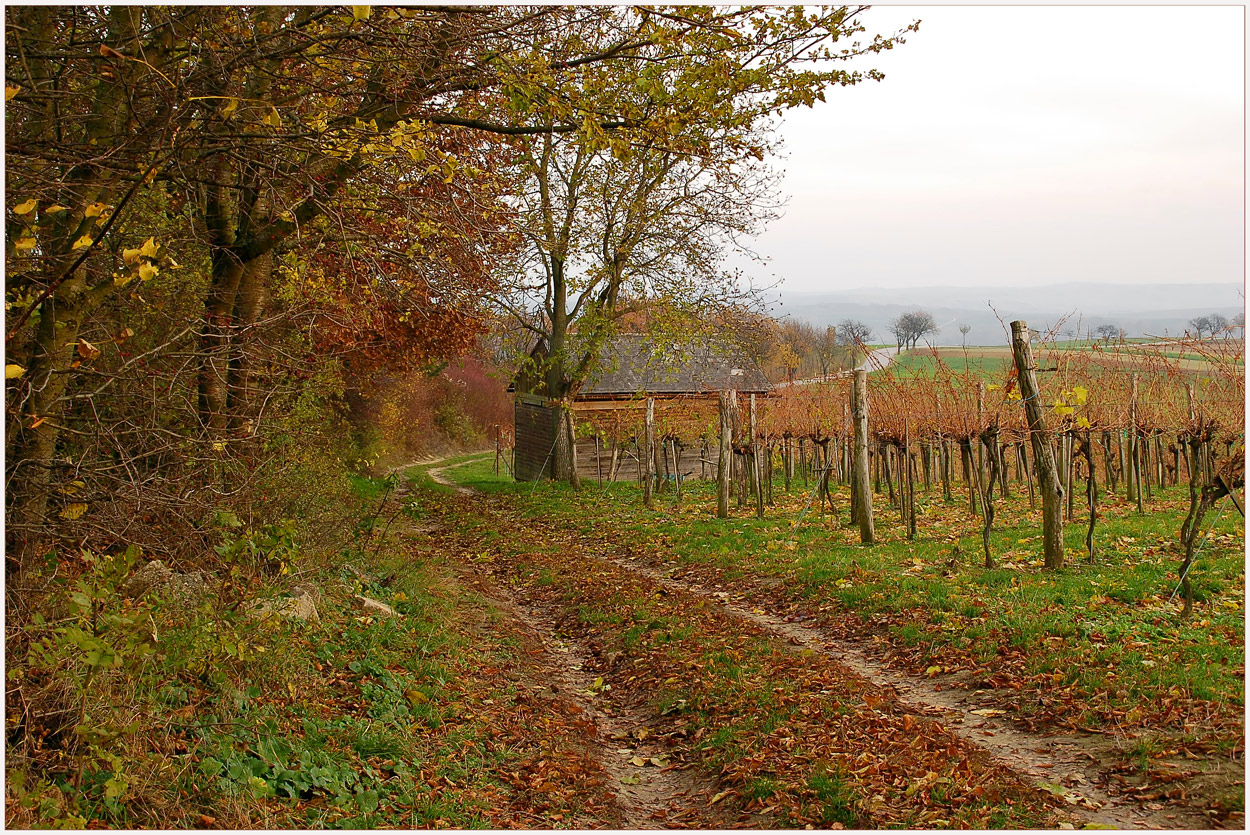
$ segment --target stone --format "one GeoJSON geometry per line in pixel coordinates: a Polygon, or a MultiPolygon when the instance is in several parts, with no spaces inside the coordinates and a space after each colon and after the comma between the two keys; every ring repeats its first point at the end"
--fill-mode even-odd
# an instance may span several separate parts
{"type": "Polygon", "coordinates": [[[140,598],[154,592],[165,593],[181,603],[194,603],[211,594],[212,576],[200,571],[181,574],[173,571],[160,560],[152,560],[146,564],[129,579],[122,587],[122,593],[129,597],[140,598]]]}
{"type": "Polygon", "coordinates": [[[174,572],[170,569],[160,560],[152,560],[146,564],[131,577],[124,585],[122,590],[127,596],[137,598],[142,597],[155,589],[163,588],[173,582],[174,572]]]}
{"type": "Polygon", "coordinates": [[[369,615],[373,615],[390,618],[393,617],[403,617],[388,605],[361,595],[353,595],[353,601],[358,609],[369,615]]]}
{"type": "Polygon", "coordinates": [[[286,597],[277,597],[255,602],[247,611],[249,618],[256,620],[265,620],[277,617],[311,623],[319,623],[319,617],[314,597],[301,589],[301,593],[286,597]]]}
{"type": "Polygon", "coordinates": [[[290,593],[292,597],[306,596],[312,599],[315,604],[320,604],[321,600],[321,595],[319,589],[313,584],[306,582],[298,582],[291,586],[290,593]]]}

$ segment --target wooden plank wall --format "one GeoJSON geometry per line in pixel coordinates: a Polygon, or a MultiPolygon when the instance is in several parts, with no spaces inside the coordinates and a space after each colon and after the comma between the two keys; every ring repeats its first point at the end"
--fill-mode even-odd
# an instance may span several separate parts
{"type": "MultiPolygon", "coordinates": [[[[709,444],[706,457],[708,463],[701,466],[699,445],[695,445],[682,448],[679,463],[683,479],[698,479],[703,474],[706,478],[714,480],[716,476],[716,463],[718,452],[715,444],[709,444]]],[[[596,464],[594,438],[582,438],[577,440],[577,459],[579,476],[584,480],[597,483],[600,471],[596,464]]],[[[636,451],[632,443],[627,444],[621,444],[620,462],[616,477],[617,481],[638,481],[638,463],[635,456],[636,451]]],[[[608,444],[601,442],[599,451],[603,480],[608,480],[611,464],[611,451],[608,444]]]]}
{"type": "Polygon", "coordinates": [[[514,458],[515,476],[518,481],[531,481],[552,475],[552,454],[557,423],[558,409],[525,402],[518,398],[514,405],[515,449],[514,458]]]}

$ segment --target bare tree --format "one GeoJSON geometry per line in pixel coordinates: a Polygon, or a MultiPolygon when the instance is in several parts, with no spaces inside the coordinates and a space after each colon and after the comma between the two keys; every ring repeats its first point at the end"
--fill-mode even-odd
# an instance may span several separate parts
{"type": "Polygon", "coordinates": [[[972,329],[971,325],[964,323],[959,326],[959,330],[962,336],[962,347],[966,349],[966,338],[968,334],[972,329]]]}
{"type": "Polygon", "coordinates": [[[899,350],[914,348],[920,339],[930,334],[936,334],[939,330],[935,320],[932,315],[925,311],[917,309],[903,314],[892,321],[890,325],[891,332],[895,337],[899,350]]]}
{"type": "Polygon", "coordinates": [[[1103,324],[1094,329],[1094,334],[1105,342],[1108,342],[1118,336],[1120,332],[1120,328],[1116,325],[1112,324],[1103,324]]]}
{"type": "Polygon", "coordinates": [[[851,347],[861,346],[869,342],[874,336],[873,331],[869,326],[861,321],[847,318],[840,321],[836,326],[836,332],[839,345],[851,347]]]}

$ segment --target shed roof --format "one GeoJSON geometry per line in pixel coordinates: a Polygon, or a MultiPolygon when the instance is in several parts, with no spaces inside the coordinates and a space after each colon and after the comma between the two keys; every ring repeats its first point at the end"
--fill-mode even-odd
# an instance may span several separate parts
{"type": "Polygon", "coordinates": [[[755,362],[727,343],[706,339],[679,341],[632,334],[611,337],[600,352],[598,368],[578,392],[578,397],[603,397],[626,396],[642,393],[657,394],[694,394],[733,389],[742,392],[766,392],[773,388],[755,362]]]}

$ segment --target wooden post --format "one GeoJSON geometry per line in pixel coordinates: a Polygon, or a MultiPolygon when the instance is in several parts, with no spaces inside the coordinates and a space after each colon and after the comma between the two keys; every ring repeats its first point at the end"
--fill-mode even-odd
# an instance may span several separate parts
{"type": "Polygon", "coordinates": [[[1135,496],[1132,483],[1131,470],[1128,465],[1125,449],[1125,431],[1119,428],[1116,432],[1116,446],[1120,477],[1124,482],[1126,490],[1126,499],[1130,501],[1134,500],[1135,496]]]}
{"type": "Polygon", "coordinates": [[[914,539],[916,534],[913,467],[910,445],[910,423],[905,424],[902,470],[900,474],[900,484],[902,488],[907,522],[907,539],[914,539]]]}
{"type": "Polygon", "coordinates": [[[751,480],[754,491],[757,518],[764,518],[764,494],[762,465],[759,440],[757,434],[756,393],[749,393],[749,422],[750,440],[749,445],[751,460],[751,480]]]}
{"type": "Polygon", "coordinates": [[[861,539],[862,543],[872,545],[875,541],[872,507],[872,496],[869,489],[868,428],[867,373],[863,369],[854,371],[854,380],[852,390],[852,413],[854,426],[855,450],[854,462],[856,503],[861,539]]]}
{"type": "Polygon", "coordinates": [[[803,478],[804,488],[808,486],[807,464],[806,441],[806,437],[799,437],[799,468],[803,478]]]}
{"type": "Polygon", "coordinates": [[[1033,472],[1031,471],[1029,458],[1027,453],[1021,444],[1022,455],[1021,460],[1024,468],[1025,480],[1029,494],[1030,510],[1035,509],[1036,505],[1033,472]]]}
{"type": "Polygon", "coordinates": [[[639,452],[640,466],[643,473],[643,494],[644,506],[649,509],[655,509],[652,469],[654,465],[654,457],[652,452],[655,442],[654,409],[654,399],[650,397],[646,398],[644,432],[644,442],[645,450],[639,452]]]}
{"type": "Polygon", "coordinates": [[[788,434],[783,436],[782,445],[782,460],[784,484],[785,489],[788,493],[791,485],[792,467],[792,437],[788,434]]]}
{"type": "Polygon", "coordinates": [[[931,466],[932,446],[927,442],[922,442],[921,447],[921,465],[925,492],[926,496],[931,494],[931,466]]]}
{"type": "Polygon", "coordinates": [[[1136,501],[1138,512],[1144,514],[1140,458],[1137,423],[1137,404],[1139,381],[1137,373],[1132,373],[1131,378],[1129,443],[1129,456],[1132,474],[1130,492],[1130,499],[1136,501]]]}
{"type": "Polygon", "coordinates": [[[601,450],[600,439],[598,433],[594,434],[595,454],[595,461],[599,487],[603,487],[603,475],[601,457],[601,450]]]}
{"type": "Polygon", "coordinates": [[[1058,569],[1064,566],[1064,551],[1062,507],[1063,491],[1056,470],[1053,450],[1048,437],[1027,324],[1019,320],[1011,323],[1013,356],[1016,367],[1034,455],[1034,466],[1042,499],[1044,555],[1046,569],[1058,569]]]}
{"type": "MultiPolygon", "coordinates": [[[[984,380],[978,380],[977,403],[977,424],[975,436],[976,446],[976,454],[974,464],[976,468],[978,485],[983,485],[986,477],[985,464],[986,451],[984,441],[979,434],[985,429],[984,416],[984,403],[986,392],[986,385],[984,380]]],[[[983,494],[982,490],[978,489],[979,500],[983,494]]]]}
{"type": "Polygon", "coordinates": [[[969,492],[969,499],[970,511],[975,518],[979,512],[978,489],[976,486],[975,465],[972,452],[971,439],[959,439],[959,443],[963,475],[969,492]]]}
{"type": "Polygon", "coordinates": [[[899,506],[894,488],[892,475],[890,465],[890,455],[891,447],[884,443],[879,442],[877,445],[877,450],[880,463],[881,471],[887,486],[889,503],[894,506],[899,506]]]}
{"type": "Polygon", "coordinates": [[[682,496],[682,481],[680,467],[680,455],[678,442],[676,438],[670,439],[670,446],[672,461],[672,469],[676,492],[676,500],[680,503],[682,496]]]}
{"type": "Polygon", "coordinates": [[[940,465],[943,489],[943,497],[946,502],[950,502],[952,498],[950,487],[951,477],[951,466],[948,440],[944,436],[939,438],[939,449],[940,465]]]}
{"type": "Polygon", "coordinates": [[[575,432],[574,427],[573,413],[571,409],[567,409],[563,413],[565,428],[568,438],[570,469],[569,480],[570,486],[577,491],[581,486],[578,464],[575,432]]]}
{"type": "Polygon", "coordinates": [[[1007,444],[998,443],[996,450],[994,452],[998,459],[999,480],[1001,496],[1005,499],[1011,499],[1011,494],[1009,486],[1008,466],[1006,454],[1007,444]]]}
{"type": "Polygon", "coordinates": [[[732,458],[731,441],[732,424],[730,414],[735,407],[735,391],[720,391],[718,400],[720,420],[719,452],[717,466],[717,518],[729,518],[729,498],[731,474],[730,467],[732,458]]]}
{"type": "Polygon", "coordinates": [[[1102,434],[1103,453],[1104,463],[1104,481],[1107,486],[1107,490],[1109,494],[1114,492],[1117,486],[1117,481],[1112,459],[1110,433],[1108,430],[1104,430],[1102,434]]]}
{"type": "Polygon", "coordinates": [[[1074,443],[1074,437],[1070,431],[1064,433],[1061,439],[1061,447],[1063,454],[1064,487],[1067,497],[1066,520],[1072,522],[1074,511],[1074,495],[1073,486],[1075,466],[1074,443]]]}
{"type": "Polygon", "coordinates": [[[1081,452],[1085,459],[1088,467],[1086,490],[1086,498],[1089,517],[1085,540],[1088,557],[1092,563],[1094,556],[1094,533],[1097,515],[1097,489],[1091,430],[1087,429],[1081,444],[1081,452]]]}
{"type": "Polygon", "coordinates": [[[669,451],[671,444],[671,440],[667,438],[661,438],[656,448],[657,460],[657,472],[659,475],[657,487],[659,492],[665,492],[668,486],[668,482],[671,476],[669,460],[669,451]]]}
{"type": "Polygon", "coordinates": [[[764,445],[764,456],[763,460],[765,469],[764,479],[764,483],[766,487],[766,501],[769,506],[774,506],[773,492],[774,480],[774,459],[772,442],[770,438],[766,437],[764,445]]]}

